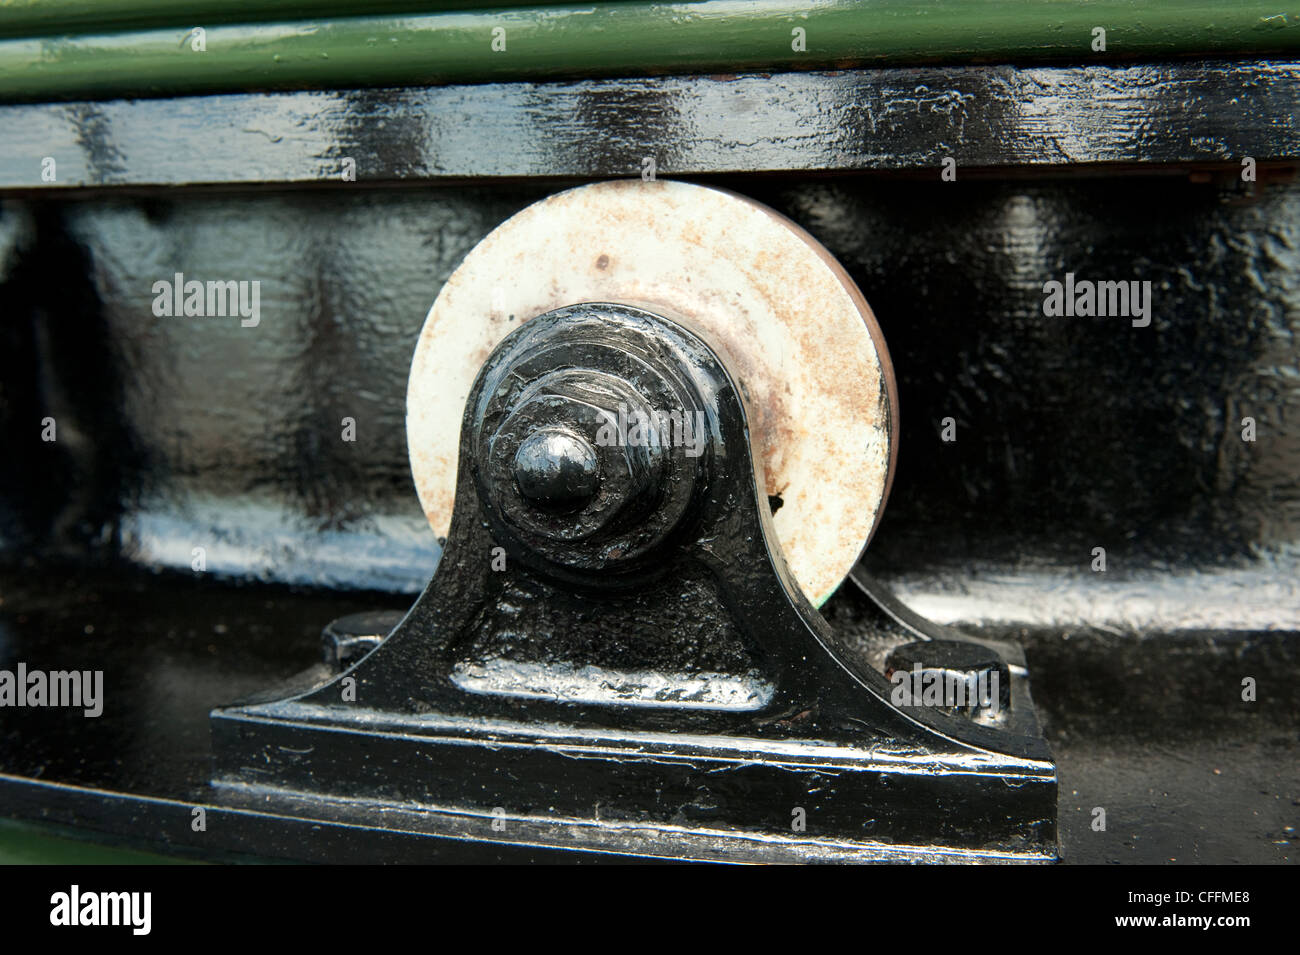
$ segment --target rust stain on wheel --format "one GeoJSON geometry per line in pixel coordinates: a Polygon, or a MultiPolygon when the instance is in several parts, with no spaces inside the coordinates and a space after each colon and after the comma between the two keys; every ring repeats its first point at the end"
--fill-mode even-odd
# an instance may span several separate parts
{"type": "Polygon", "coordinates": [[[772,523],[792,575],[809,601],[819,607],[841,583],[869,541],[888,497],[896,452],[897,402],[892,368],[878,324],[862,294],[835,259],[801,227],[759,203],[723,190],[672,181],[616,181],[588,185],[551,196],[512,216],[477,245],[443,286],[422,328],[408,382],[407,433],[412,473],[425,515],[440,538],[448,533],[454,497],[461,417],[473,379],[493,348],[520,323],[553,309],[583,302],[616,302],[682,316],[718,348],[744,393],[766,495],[781,502],[772,523]]]}

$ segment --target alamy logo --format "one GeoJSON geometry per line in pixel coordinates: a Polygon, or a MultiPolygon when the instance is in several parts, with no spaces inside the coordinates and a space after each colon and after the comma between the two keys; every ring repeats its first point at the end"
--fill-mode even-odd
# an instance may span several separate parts
{"type": "Polygon", "coordinates": [[[158,317],[212,317],[241,316],[241,327],[256,327],[260,321],[260,281],[202,281],[185,279],[183,273],[175,273],[174,280],[160,280],[152,284],[152,291],[155,296],[152,306],[153,314],[158,317]]]}
{"type": "Polygon", "coordinates": [[[982,710],[995,717],[1000,711],[999,676],[997,669],[966,674],[923,668],[920,662],[915,662],[911,670],[897,669],[891,675],[891,701],[896,707],[923,706],[962,710],[982,710]]]}
{"type": "Polygon", "coordinates": [[[1123,280],[1108,281],[1076,280],[1073,272],[1068,272],[1063,283],[1051,279],[1043,285],[1044,300],[1042,308],[1046,317],[1130,317],[1132,327],[1146,327],[1151,323],[1152,281],[1123,280]]]}
{"type": "Polygon", "coordinates": [[[103,671],[55,671],[29,670],[24,662],[19,662],[15,670],[0,670],[0,707],[59,707],[82,708],[86,718],[98,718],[103,712],[103,671]]]}
{"type": "Polygon", "coordinates": [[[638,410],[629,411],[625,403],[619,402],[617,417],[610,411],[600,411],[603,421],[596,436],[598,446],[661,447],[683,447],[687,457],[698,457],[703,453],[706,425],[704,412],[685,413],[676,409],[670,412],[656,411],[648,414],[638,410]]]}
{"type": "Polygon", "coordinates": [[[50,923],[54,926],[131,926],[134,935],[148,935],[151,930],[151,893],[146,891],[120,892],[82,892],[75,883],[68,892],[56,892],[51,897],[50,923]]]}

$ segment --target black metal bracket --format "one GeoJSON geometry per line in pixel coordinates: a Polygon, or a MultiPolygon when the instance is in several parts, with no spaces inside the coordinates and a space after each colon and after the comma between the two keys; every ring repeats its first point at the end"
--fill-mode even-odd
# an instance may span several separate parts
{"type": "Polygon", "coordinates": [[[330,660],[288,686],[212,713],[217,786],[231,804],[288,811],[314,800],[370,821],[378,808],[418,815],[424,828],[453,838],[691,859],[1055,859],[1056,774],[1033,712],[1023,657],[1017,648],[972,641],[914,617],[861,574],[863,620],[853,641],[846,640],[804,599],[779,554],[751,448],[742,393],[715,351],[681,321],[622,305],[584,303],[534,318],[506,338],[481,368],[465,409],[453,522],[442,560],[425,592],[385,639],[354,663],[357,643],[345,635],[331,643],[330,660]],[[972,689],[974,695],[954,702],[944,688],[972,689]],[[939,685],[935,700],[918,690],[939,685]]]}

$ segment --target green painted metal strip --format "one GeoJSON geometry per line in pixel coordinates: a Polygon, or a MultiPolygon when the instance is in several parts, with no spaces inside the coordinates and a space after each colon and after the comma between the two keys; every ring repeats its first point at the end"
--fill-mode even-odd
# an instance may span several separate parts
{"type": "Polygon", "coordinates": [[[712,0],[698,3],[626,3],[589,6],[491,10],[421,15],[203,27],[202,52],[189,23],[172,29],[53,38],[0,40],[0,99],[101,98],[261,89],[327,88],[660,73],[731,72],[974,60],[1016,62],[1062,59],[1088,63],[1147,56],[1291,54],[1300,48],[1300,16],[1284,14],[1275,5],[1244,0],[1194,0],[1156,5],[1130,0],[1095,0],[1086,4],[1053,0],[882,0],[794,4],[782,1],[712,0]],[[1105,29],[1105,52],[1093,51],[1095,28],[1105,29]],[[796,30],[805,30],[803,51],[796,30]]]}
{"type": "Polygon", "coordinates": [[[560,6],[572,0],[410,0],[191,0],[183,3],[176,0],[0,0],[0,37],[43,36],[207,24],[248,23],[361,16],[385,16],[410,13],[429,13],[515,6],[529,7],[560,6]]]}

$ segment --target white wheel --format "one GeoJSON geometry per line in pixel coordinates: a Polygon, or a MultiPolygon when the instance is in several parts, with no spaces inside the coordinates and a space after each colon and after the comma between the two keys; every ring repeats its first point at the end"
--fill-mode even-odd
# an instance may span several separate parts
{"type": "Polygon", "coordinates": [[[407,400],[408,447],[413,478],[425,513],[439,538],[448,534],[455,491],[460,427],[466,399],[481,364],[497,344],[523,321],[562,306],[586,302],[619,302],[686,318],[718,351],[745,394],[761,481],[770,498],[782,501],[772,517],[779,543],[793,576],[810,602],[819,607],[844,579],[869,541],[887,499],[896,451],[897,402],[892,368],[879,326],[861,293],[835,259],[803,229],[763,205],[727,191],[674,181],[612,181],[567,190],[528,207],[499,226],[473,249],[442,288],[425,321],[412,363],[407,400]]]}

